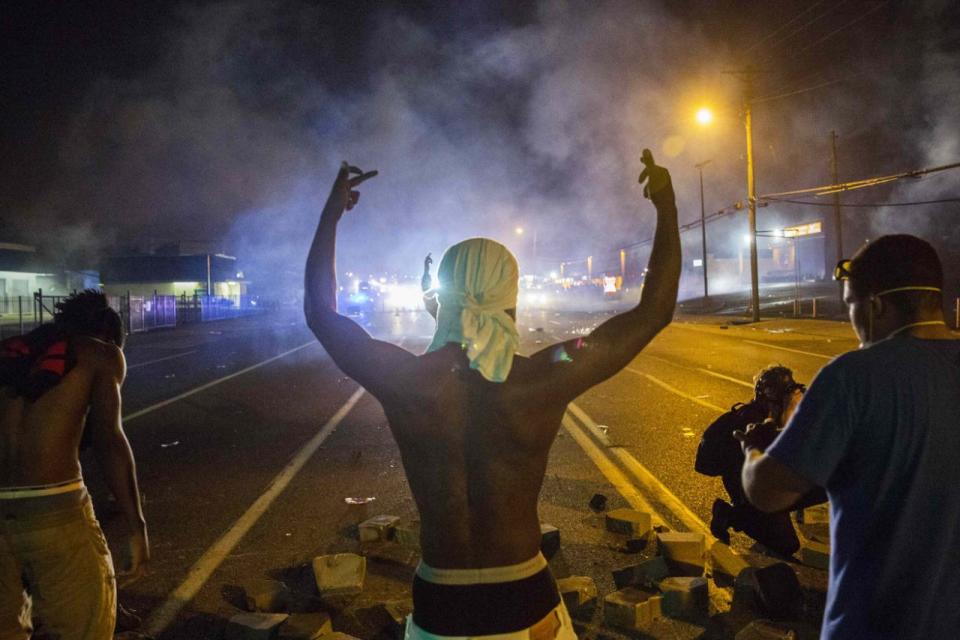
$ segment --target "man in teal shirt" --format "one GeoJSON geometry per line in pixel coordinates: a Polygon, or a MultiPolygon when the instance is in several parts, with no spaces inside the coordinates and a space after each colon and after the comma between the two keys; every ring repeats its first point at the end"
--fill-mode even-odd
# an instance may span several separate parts
{"type": "Polygon", "coordinates": [[[906,234],[880,237],[837,266],[835,277],[844,281],[844,298],[862,349],[837,357],[818,374],[783,433],[762,453],[763,433],[739,434],[746,456],[742,480],[749,500],[762,510],[774,511],[787,507],[812,486],[826,487],[831,503],[831,563],[822,638],[954,638],[960,629],[960,488],[960,343],[946,326],[942,309],[942,268],[935,250],[923,240],[906,234]]]}

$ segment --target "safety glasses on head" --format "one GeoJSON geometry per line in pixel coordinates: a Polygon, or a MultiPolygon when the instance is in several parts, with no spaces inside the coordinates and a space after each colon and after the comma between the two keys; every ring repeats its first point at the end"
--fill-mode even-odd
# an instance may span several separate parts
{"type": "Polygon", "coordinates": [[[850,259],[841,259],[837,264],[834,270],[833,275],[834,280],[843,281],[850,279],[852,262],[850,259]]]}
{"type": "MultiPolygon", "coordinates": [[[[907,291],[928,291],[938,293],[942,292],[941,288],[932,286],[918,285],[907,285],[909,286],[896,287],[871,294],[877,298],[892,293],[907,291]]],[[[852,276],[851,268],[852,266],[852,260],[848,259],[842,259],[837,264],[834,270],[833,276],[834,280],[841,281],[849,280],[852,276]]]]}

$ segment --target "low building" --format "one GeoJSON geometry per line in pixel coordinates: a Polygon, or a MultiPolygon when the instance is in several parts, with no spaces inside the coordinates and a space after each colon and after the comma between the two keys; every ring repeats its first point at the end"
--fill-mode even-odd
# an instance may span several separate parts
{"type": "Polygon", "coordinates": [[[9,242],[0,242],[0,299],[8,299],[20,296],[31,296],[39,290],[46,296],[64,296],[78,290],[99,287],[99,273],[94,270],[70,269],[55,259],[39,252],[34,246],[9,242]]]}
{"type": "Polygon", "coordinates": [[[103,261],[100,272],[103,289],[108,295],[131,296],[174,295],[178,297],[187,297],[211,295],[217,297],[237,299],[247,294],[248,283],[237,269],[236,257],[216,253],[185,255],[138,255],[108,258],[103,261]]]}

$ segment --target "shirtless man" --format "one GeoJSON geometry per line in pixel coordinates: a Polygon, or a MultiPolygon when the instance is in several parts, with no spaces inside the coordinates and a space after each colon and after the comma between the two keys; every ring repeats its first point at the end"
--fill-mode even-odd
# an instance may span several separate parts
{"type": "Polygon", "coordinates": [[[539,547],[541,536],[537,505],[548,456],[568,403],[593,386],[620,372],[673,318],[681,261],[674,194],[667,170],[653,166],[649,191],[659,219],[642,300],[635,309],[609,319],[588,336],[555,345],[526,358],[515,354],[519,342],[515,322],[519,272],[514,257],[499,243],[478,237],[450,247],[440,262],[437,331],[428,353],[418,356],[392,344],[371,338],[358,324],[336,312],[335,241],[337,222],[360,198],[356,186],[373,175],[343,164],[322,214],[306,267],[305,312],[308,324],[339,368],[371,392],[383,406],[420,514],[422,558],[413,586],[414,612],[407,625],[407,638],[470,637],[498,634],[498,638],[575,638],[570,620],[539,547]]]}
{"type": "Polygon", "coordinates": [[[103,294],[90,290],[74,295],[58,305],[54,325],[45,325],[27,335],[1,343],[0,366],[0,640],[27,639],[32,632],[30,603],[49,634],[62,640],[112,638],[116,615],[116,583],[112,559],[82,480],[78,451],[84,429],[90,429],[91,443],[108,485],[124,513],[129,530],[130,566],[121,576],[126,584],[144,574],[149,554],[147,531],[140,503],[133,456],[121,426],[121,385],[127,372],[122,350],[123,332],[119,316],[109,307],[103,294]]]}

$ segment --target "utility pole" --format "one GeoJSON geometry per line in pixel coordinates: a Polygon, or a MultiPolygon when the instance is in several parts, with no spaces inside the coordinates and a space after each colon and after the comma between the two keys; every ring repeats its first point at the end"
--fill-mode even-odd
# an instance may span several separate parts
{"type": "Polygon", "coordinates": [[[700,186],[701,214],[702,255],[703,276],[704,296],[704,307],[709,300],[708,289],[707,245],[706,247],[705,218],[704,190],[703,179],[703,167],[713,160],[709,159],[695,165],[699,172],[700,186]]]}
{"type": "Polygon", "coordinates": [[[752,322],[760,321],[758,265],[756,214],[756,205],[757,201],[754,168],[752,133],[752,118],[750,101],[752,92],[752,76],[747,74],[744,101],[744,111],[746,138],[747,166],[748,204],[749,218],[748,216],[750,247],[751,291],[752,322]]]}
{"type": "Polygon", "coordinates": [[[756,74],[764,72],[748,65],[747,69],[723,72],[743,77],[744,84],[742,107],[743,111],[746,136],[747,173],[750,253],[752,322],[760,321],[757,240],[756,215],[757,199],[754,169],[751,102],[753,93],[753,79],[756,74]]]}
{"type": "MultiPolygon", "coordinates": [[[[842,213],[840,199],[840,194],[838,190],[834,190],[833,197],[835,225],[836,245],[836,263],[844,258],[844,252],[842,234],[842,213]]],[[[832,184],[839,185],[836,141],[837,135],[835,131],[831,131],[832,163],[832,184]]],[[[841,305],[843,302],[843,286],[842,282],[838,282],[839,288],[839,294],[841,305]]]]}

